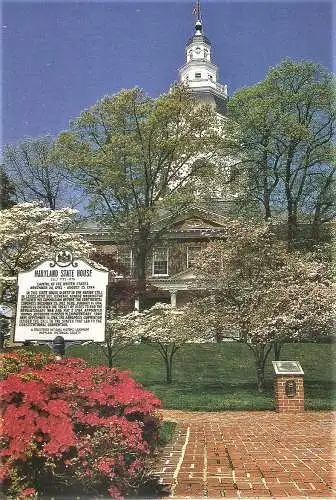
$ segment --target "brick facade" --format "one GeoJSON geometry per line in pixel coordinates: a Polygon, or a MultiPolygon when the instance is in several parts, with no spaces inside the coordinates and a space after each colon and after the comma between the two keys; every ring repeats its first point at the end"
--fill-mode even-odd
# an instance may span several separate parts
{"type": "Polygon", "coordinates": [[[274,391],[276,411],[281,413],[286,412],[304,412],[304,384],[303,375],[295,375],[287,374],[285,375],[276,375],[274,381],[274,391]],[[295,384],[295,395],[287,395],[286,392],[292,393],[293,383],[295,384]]]}
{"type": "MultiPolygon", "coordinates": [[[[188,239],[187,241],[163,238],[161,242],[157,245],[154,248],[150,253],[147,259],[146,272],[148,279],[151,280],[153,276],[153,251],[159,249],[168,250],[167,256],[168,258],[168,275],[173,276],[186,270],[187,268],[187,261],[188,249],[198,247],[200,248],[205,247],[208,242],[200,239],[188,239]]],[[[102,244],[98,241],[94,241],[91,238],[91,242],[96,246],[97,250],[107,254],[115,255],[115,256],[118,261],[118,252],[121,251],[130,255],[131,248],[124,245],[102,244]]],[[[133,266],[132,271],[128,272],[129,277],[134,278],[134,255],[132,258],[133,266]]],[[[161,276],[156,276],[157,280],[161,276]]]]}

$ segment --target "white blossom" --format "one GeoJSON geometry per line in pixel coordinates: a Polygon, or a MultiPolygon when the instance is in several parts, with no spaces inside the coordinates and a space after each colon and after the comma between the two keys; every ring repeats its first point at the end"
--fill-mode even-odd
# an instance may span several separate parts
{"type": "Polygon", "coordinates": [[[57,210],[52,210],[43,206],[40,202],[31,202],[18,204],[8,209],[0,211],[0,286],[2,295],[11,293],[13,302],[15,298],[15,281],[19,272],[29,270],[44,260],[53,259],[57,252],[64,249],[70,250],[75,257],[87,258],[93,250],[93,246],[82,238],[76,231],[75,217],[78,211],[68,208],[57,210]]]}
{"type": "Polygon", "coordinates": [[[218,331],[238,331],[241,338],[252,343],[266,343],[283,339],[294,340],[319,336],[325,333],[329,333],[332,322],[332,292],[330,276],[330,265],[314,260],[310,252],[287,251],[285,244],[275,237],[272,226],[265,224],[249,224],[238,221],[227,221],[225,241],[213,241],[199,256],[196,264],[201,284],[207,288],[210,296],[197,302],[199,322],[218,331]]]}

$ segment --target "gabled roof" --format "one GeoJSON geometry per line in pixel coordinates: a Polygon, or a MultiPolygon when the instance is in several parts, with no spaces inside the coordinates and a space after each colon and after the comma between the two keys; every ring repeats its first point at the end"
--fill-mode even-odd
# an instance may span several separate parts
{"type": "MultiPolygon", "coordinates": [[[[153,228],[153,232],[159,231],[167,225],[169,227],[165,233],[165,237],[177,238],[177,232],[182,237],[192,238],[197,234],[204,237],[209,236],[209,231],[214,233],[219,232],[225,227],[227,218],[230,217],[230,208],[231,203],[226,201],[222,201],[212,202],[200,202],[198,205],[194,204],[182,210],[178,218],[171,224],[169,222],[169,214],[159,219],[153,228]]],[[[102,224],[98,221],[87,219],[80,226],[77,230],[80,234],[84,235],[92,241],[105,241],[111,242],[113,239],[110,228],[106,225],[102,224]]]]}
{"type": "MultiPolygon", "coordinates": [[[[172,225],[171,230],[176,229],[184,223],[188,221],[200,221],[205,223],[204,227],[224,227],[227,218],[224,214],[220,214],[204,206],[196,205],[192,205],[182,211],[180,215],[175,221],[172,225]]],[[[164,225],[165,220],[169,220],[169,217],[159,220],[157,226],[159,227],[163,223],[164,225]]]]}

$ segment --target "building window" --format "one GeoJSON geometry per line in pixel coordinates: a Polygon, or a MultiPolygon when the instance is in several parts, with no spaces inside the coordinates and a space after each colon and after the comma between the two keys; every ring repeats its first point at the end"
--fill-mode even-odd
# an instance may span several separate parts
{"type": "Polygon", "coordinates": [[[125,269],[126,276],[133,276],[134,272],[134,264],[133,251],[129,249],[118,249],[117,252],[117,260],[125,269]]]}
{"type": "Polygon", "coordinates": [[[197,73],[199,72],[195,73],[195,77],[196,79],[200,79],[201,77],[201,73],[197,73]]]}
{"type": "Polygon", "coordinates": [[[166,248],[160,248],[153,250],[153,255],[152,272],[153,276],[168,276],[168,249],[166,248]]]}
{"type": "Polygon", "coordinates": [[[193,266],[194,265],[195,259],[200,251],[201,251],[201,246],[197,245],[193,245],[195,246],[188,246],[187,249],[187,268],[189,268],[193,266]]]}

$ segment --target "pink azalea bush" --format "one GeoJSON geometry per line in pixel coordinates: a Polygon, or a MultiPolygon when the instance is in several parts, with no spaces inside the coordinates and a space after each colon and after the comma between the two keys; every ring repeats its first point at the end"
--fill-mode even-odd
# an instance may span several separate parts
{"type": "MultiPolygon", "coordinates": [[[[16,370],[9,370],[1,384],[2,415],[1,448],[1,477],[5,494],[23,497],[34,497],[38,493],[47,493],[56,489],[59,494],[71,491],[94,495],[101,494],[118,498],[138,487],[146,476],[150,457],[157,437],[159,421],[156,411],[161,402],[134,381],[127,373],[104,367],[89,367],[82,359],[70,358],[58,361],[37,356],[34,361],[23,366],[19,363],[16,370]]],[[[27,354],[2,354],[3,364],[12,367],[13,359],[21,361],[27,354]]]]}

